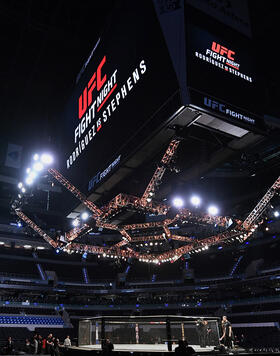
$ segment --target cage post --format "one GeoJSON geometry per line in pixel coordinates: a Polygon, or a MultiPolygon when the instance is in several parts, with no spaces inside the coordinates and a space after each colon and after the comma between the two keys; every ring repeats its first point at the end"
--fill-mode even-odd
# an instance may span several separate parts
{"type": "Polygon", "coordinates": [[[101,346],[102,350],[104,350],[105,344],[105,319],[103,318],[101,318],[101,346]]]}
{"type": "Polygon", "coordinates": [[[166,318],[166,327],[167,341],[167,345],[168,351],[172,351],[172,347],[171,334],[171,328],[170,319],[168,318],[166,318]]]}
{"type": "Polygon", "coordinates": [[[184,327],[184,323],[181,323],[181,330],[182,336],[182,340],[185,340],[184,327]]]}
{"type": "Polygon", "coordinates": [[[136,340],[136,344],[139,344],[139,325],[137,322],[135,325],[135,330],[136,340]]]}

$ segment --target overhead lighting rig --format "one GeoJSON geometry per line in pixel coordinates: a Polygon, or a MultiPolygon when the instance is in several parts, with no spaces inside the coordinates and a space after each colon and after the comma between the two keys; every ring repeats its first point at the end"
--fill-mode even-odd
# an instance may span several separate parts
{"type": "MultiPolygon", "coordinates": [[[[140,261],[156,263],[173,262],[179,259],[182,255],[207,250],[210,246],[237,240],[241,242],[247,239],[257,228],[261,224],[260,219],[268,204],[280,187],[280,176],[248,216],[244,222],[217,215],[218,211],[214,205],[205,215],[197,210],[200,200],[197,196],[193,199],[194,211],[179,206],[176,215],[171,218],[167,218],[161,221],[147,222],[124,225],[112,223],[112,218],[121,210],[125,209],[165,216],[171,209],[170,205],[160,203],[155,201],[155,189],[160,184],[166,170],[172,162],[181,139],[174,138],[170,143],[153,175],[141,197],[120,193],[107,204],[100,208],[91,201],[59,172],[53,168],[49,168],[48,172],[86,206],[92,214],[87,220],[93,219],[97,227],[115,231],[120,234],[121,240],[110,247],[97,246],[72,242],[78,237],[92,230],[89,223],[81,223],[65,234],[66,245],[54,240],[22,212],[17,203],[13,205],[16,214],[54,248],[63,250],[69,253],[75,252],[96,254],[101,257],[126,259],[134,258],[140,261]],[[196,223],[223,227],[224,231],[207,238],[200,239],[173,233],[170,228],[176,223],[187,223],[191,224],[196,223]],[[176,240],[185,245],[167,251],[155,253],[144,253],[136,251],[134,243],[141,242],[148,246],[158,246],[158,241],[169,241],[176,240]],[[159,229],[163,233],[158,233],[159,229]],[[155,231],[150,233],[151,229],[155,231]]],[[[22,182],[18,189],[24,188],[22,182]]],[[[39,156],[33,159],[39,162],[39,156]]],[[[46,163],[51,163],[48,159],[46,163]]]]}

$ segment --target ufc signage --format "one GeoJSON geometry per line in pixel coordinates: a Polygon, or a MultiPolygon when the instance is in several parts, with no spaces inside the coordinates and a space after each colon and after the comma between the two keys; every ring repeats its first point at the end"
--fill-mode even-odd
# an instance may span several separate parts
{"type": "Polygon", "coordinates": [[[92,94],[95,89],[99,92],[106,81],[107,77],[105,73],[102,77],[102,69],[106,61],[106,56],[104,56],[97,68],[96,72],[94,73],[93,74],[87,85],[84,89],[78,100],[78,113],[79,119],[81,119],[87,110],[88,107],[92,104],[93,100],[93,94],[92,94]]]}
{"type": "Polygon", "coordinates": [[[254,125],[256,124],[255,119],[251,117],[237,111],[231,106],[217,101],[212,99],[208,97],[204,97],[203,100],[203,105],[215,111],[217,111],[228,116],[232,119],[240,121],[246,124],[254,125]]]}
{"type": "Polygon", "coordinates": [[[235,52],[213,41],[212,44],[212,48],[211,46],[212,51],[216,52],[223,56],[226,55],[228,59],[234,61],[234,58],[235,52]]]}
{"type": "Polygon", "coordinates": [[[211,108],[211,109],[220,111],[220,112],[224,113],[226,112],[225,107],[225,105],[214,100],[212,100],[206,97],[204,97],[204,105],[211,108]]]}
{"type": "Polygon", "coordinates": [[[220,70],[224,71],[230,74],[240,78],[248,82],[252,82],[253,80],[251,76],[246,73],[240,72],[240,64],[235,57],[237,57],[236,52],[222,45],[217,41],[211,40],[201,48],[194,53],[195,57],[214,66],[220,70]]]}

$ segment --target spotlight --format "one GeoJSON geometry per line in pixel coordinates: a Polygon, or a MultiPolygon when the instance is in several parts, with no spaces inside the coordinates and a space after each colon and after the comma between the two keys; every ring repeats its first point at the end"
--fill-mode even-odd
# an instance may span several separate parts
{"type": "Polygon", "coordinates": [[[200,205],[201,201],[200,197],[196,196],[192,196],[190,200],[192,205],[194,205],[196,207],[200,205]]]}
{"type": "MultiPolygon", "coordinates": [[[[33,180],[32,177],[28,176],[25,181],[27,185],[32,185],[33,184],[33,180]]],[[[22,189],[24,189],[23,187],[22,189]]]]}
{"type": "Polygon", "coordinates": [[[21,199],[22,197],[22,195],[20,194],[18,194],[18,198],[21,199]]]}
{"type": "Polygon", "coordinates": [[[30,171],[29,175],[27,176],[33,179],[35,179],[37,177],[37,173],[34,171],[30,171]]]}
{"type": "Polygon", "coordinates": [[[42,154],[40,159],[44,164],[48,164],[48,165],[53,163],[53,157],[49,154],[45,153],[43,154],[42,154]]]}
{"type": "Polygon", "coordinates": [[[22,225],[21,221],[18,221],[17,224],[18,227],[22,227],[22,225]]]}
{"type": "Polygon", "coordinates": [[[85,221],[86,220],[89,218],[89,214],[87,212],[83,212],[81,215],[81,219],[85,221]]]}
{"type": "Polygon", "coordinates": [[[23,186],[21,189],[22,194],[23,193],[27,192],[26,191],[26,190],[23,186]]]}
{"type": "Polygon", "coordinates": [[[182,198],[178,197],[177,197],[173,199],[173,203],[174,207],[179,208],[181,208],[184,204],[184,202],[182,198]]]}
{"type": "Polygon", "coordinates": [[[21,182],[18,183],[18,187],[20,190],[23,186],[23,183],[21,182]]]}
{"type": "Polygon", "coordinates": [[[84,252],[82,256],[83,259],[86,259],[87,257],[87,252],[84,252]]]}
{"type": "Polygon", "coordinates": [[[208,208],[208,213],[211,215],[217,215],[218,213],[218,208],[215,206],[213,205],[208,208]]]}
{"type": "Polygon", "coordinates": [[[55,251],[57,255],[58,254],[60,253],[60,249],[57,248],[55,251]]]}
{"type": "Polygon", "coordinates": [[[79,220],[78,219],[74,219],[72,223],[73,226],[75,227],[79,226],[79,220]]]}
{"type": "Polygon", "coordinates": [[[36,162],[39,158],[39,155],[37,153],[33,155],[33,158],[36,162]]]}
{"type": "Polygon", "coordinates": [[[148,203],[152,201],[152,199],[153,198],[149,197],[146,199],[148,203]]]}
{"type": "Polygon", "coordinates": [[[274,217],[279,217],[280,214],[279,211],[275,211],[274,213],[274,217]]]}
{"type": "Polygon", "coordinates": [[[26,171],[27,175],[28,174],[31,172],[31,168],[27,168],[26,171]]]}
{"type": "Polygon", "coordinates": [[[44,167],[42,163],[40,162],[36,162],[33,166],[33,168],[34,170],[40,172],[38,171],[42,171],[44,167]]]}
{"type": "Polygon", "coordinates": [[[267,227],[264,229],[267,231],[269,231],[269,228],[267,227]]]}

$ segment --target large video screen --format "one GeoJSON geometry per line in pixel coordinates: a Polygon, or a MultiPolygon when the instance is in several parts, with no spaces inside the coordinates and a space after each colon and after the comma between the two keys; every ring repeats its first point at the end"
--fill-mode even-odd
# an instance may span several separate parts
{"type": "Polygon", "coordinates": [[[254,63],[254,53],[252,47],[252,41],[248,38],[234,30],[204,14],[186,5],[185,12],[186,26],[187,70],[187,81],[191,98],[191,102],[208,111],[212,111],[228,120],[241,126],[255,128],[262,128],[262,119],[257,116],[262,116],[262,99],[260,87],[254,63]]]}
{"type": "Polygon", "coordinates": [[[167,103],[169,99],[178,89],[178,85],[176,77],[152,2],[145,2],[138,6],[133,2],[123,1],[121,6],[116,9],[110,23],[82,73],[67,107],[64,118],[65,135],[63,139],[63,174],[86,194],[90,193],[124,162],[153,132],[155,128],[169,118],[162,115],[160,119],[156,115],[159,109],[167,103]]]}

